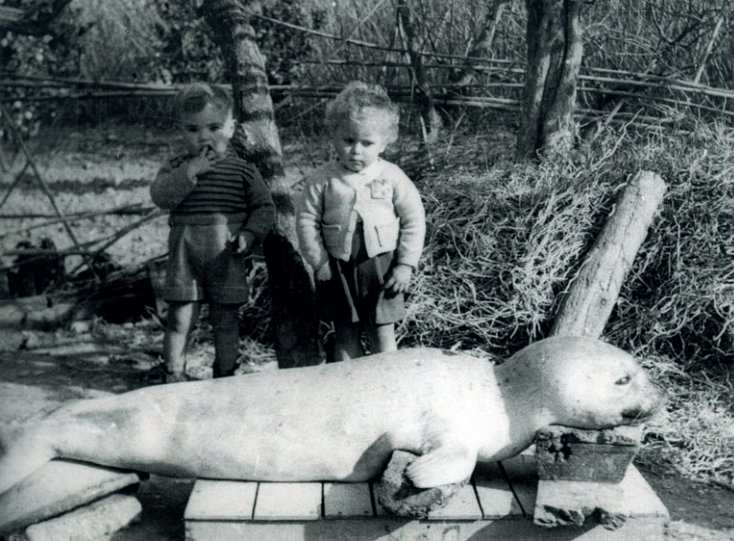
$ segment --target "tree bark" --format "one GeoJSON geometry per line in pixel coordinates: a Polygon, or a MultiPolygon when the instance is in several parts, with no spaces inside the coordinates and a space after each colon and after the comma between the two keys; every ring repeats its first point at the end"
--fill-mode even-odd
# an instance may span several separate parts
{"type": "Polygon", "coordinates": [[[515,156],[521,160],[535,155],[540,151],[547,155],[566,152],[572,147],[575,134],[574,113],[578,76],[583,52],[581,18],[581,2],[574,0],[526,0],[528,16],[527,35],[527,47],[528,65],[526,75],[523,113],[515,156]]]}
{"type": "Polygon", "coordinates": [[[654,172],[642,171],[637,174],[621,194],[613,211],[564,298],[551,331],[551,335],[563,335],[586,336],[597,338],[601,335],[615,304],[625,277],[632,266],[636,254],[645,238],[657,208],[662,201],[666,186],[661,177],[654,172]]]}
{"type": "Polygon", "coordinates": [[[21,35],[38,36],[42,36],[50,32],[52,24],[71,1],[72,0],[54,0],[51,2],[44,2],[33,8],[26,11],[20,8],[0,7],[0,29],[8,30],[21,35]]]}
{"type": "Polygon", "coordinates": [[[451,74],[450,80],[459,85],[470,85],[476,78],[476,63],[470,59],[474,58],[489,57],[492,51],[497,27],[503,11],[509,0],[494,0],[490,9],[487,13],[479,36],[475,44],[466,55],[469,59],[464,65],[462,69],[451,74]]]}
{"type": "Polygon", "coordinates": [[[441,131],[442,123],[440,116],[437,111],[427,79],[423,62],[423,58],[420,53],[420,48],[416,42],[416,37],[409,6],[405,0],[399,0],[397,7],[398,24],[408,52],[412,70],[413,77],[421,107],[421,114],[423,138],[425,143],[430,145],[436,141],[441,131]]]}
{"type": "Polygon", "coordinates": [[[211,0],[203,3],[202,12],[222,52],[228,76],[232,83],[236,118],[239,123],[232,143],[238,153],[256,165],[270,188],[276,207],[276,226],[266,238],[263,246],[273,304],[272,323],[279,367],[284,368],[317,364],[321,362],[313,283],[309,272],[300,255],[295,231],[294,194],[285,181],[281,148],[265,71],[265,61],[256,42],[255,33],[245,9],[255,12],[257,1],[211,0]]]}

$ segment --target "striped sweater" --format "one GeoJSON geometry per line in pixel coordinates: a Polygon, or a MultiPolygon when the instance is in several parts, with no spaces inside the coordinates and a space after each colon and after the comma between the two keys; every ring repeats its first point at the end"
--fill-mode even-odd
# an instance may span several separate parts
{"type": "Polygon", "coordinates": [[[161,167],[150,189],[152,201],[159,207],[170,210],[170,224],[197,224],[201,225],[232,222],[241,220],[243,224],[242,231],[250,231],[258,240],[262,240],[274,223],[274,205],[269,191],[256,168],[244,160],[231,153],[214,164],[211,170],[194,178],[189,177],[186,170],[186,163],[192,157],[188,155],[174,157],[161,167]]]}

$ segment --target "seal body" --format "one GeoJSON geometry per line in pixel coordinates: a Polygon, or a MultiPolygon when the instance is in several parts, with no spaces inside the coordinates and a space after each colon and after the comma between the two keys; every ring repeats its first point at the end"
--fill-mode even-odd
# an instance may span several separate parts
{"type": "Polygon", "coordinates": [[[599,341],[579,338],[551,338],[528,346],[499,366],[470,356],[433,349],[407,349],[334,364],[258,373],[220,379],[155,386],[109,397],[79,401],[60,408],[23,433],[0,460],[0,493],[6,490],[54,457],[165,475],[208,478],[277,481],[365,481],[380,474],[397,448],[421,455],[406,472],[417,487],[426,488],[461,481],[469,477],[477,460],[500,460],[519,452],[531,443],[537,430],[551,423],[594,429],[639,422],[652,414],[659,395],[635,360],[625,352],[599,341]]]}

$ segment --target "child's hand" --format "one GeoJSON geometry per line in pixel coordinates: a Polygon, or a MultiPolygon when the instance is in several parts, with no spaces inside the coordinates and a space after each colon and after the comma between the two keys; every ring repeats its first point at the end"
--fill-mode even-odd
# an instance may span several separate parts
{"type": "Polygon", "coordinates": [[[255,239],[254,235],[248,231],[243,231],[236,235],[228,235],[228,241],[234,255],[244,256],[246,254],[250,251],[254,243],[255,239]]]}
{"type": "Polygon", "coordinates": [[[327,262],[317,270],[316,275],[316,279],[320,282],[329,281],[332,277],[331,265],[327,262]]]}
{"type": "Polygon", "coordinates": [[[209,146],[204,146],[197,155],[190,159],[187,165],[187,172],[190,178],[194,178],[198,175],[210,171],[218,158],[214,150],[209,146]]]}
{"type": "Polygon", "coordinates": [[[412,274],[412,267],[402,264],[398,264],[393,269],[386,283],[383,285],[383,289],[395,295],[401,293],[405,293],[408,289],[412,274]]]}

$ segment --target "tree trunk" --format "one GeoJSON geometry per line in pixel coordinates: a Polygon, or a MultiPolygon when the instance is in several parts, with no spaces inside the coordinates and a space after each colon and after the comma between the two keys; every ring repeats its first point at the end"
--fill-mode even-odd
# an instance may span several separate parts
{"type": "Polygon", "coordinates": [[[597,338],[601,335],[616,302],[625,277],[632,266],[636,254],[645,238],[657,208],[662,201],[666,186],[660,175],[643,170],[635,176],[620,196],[608,220],[579,271],[564,299],[552,329],[552,335],[571,335],[597,338]]]}
{"type": "Polygon", "coordinates": [[[574,113],[578,76],[583,52],[581,18],[581,2],[574,0],[526,0],[528,16],[527,36],[528,64],[526,75],[523,114],[515,156],[522,160],[541,151],[547,155],[566,152],[572,147],[575,133],[574,113]]]}
{"type": "Polygon", "coordinates": [[[276,207],[276,226],[264,241],[264,249],[273,304],[272,319],[276,352],[280,368],[319,364],[321,359],[318,337],[318,321],[315,316],[315,296],[310,274],[297,249],[298,243],[295,232],[294,195],[285,181],[281,148],[265,71],[265,61],[255,40],[255,34],[244,8],[254,11],[257,2],[230,0],[209,0],[202,5],[203,14],[222,52],[228,76],[232,83],[236,118],[239,124],[232,143],[238,153],[256,165],[270,187],[276,207]]]}
{"type": "Polygon", "coordinates": [[[421,107],[422,130],[424,143],[430,145],[436,141],[441,131],[442,123],[440,116],[436,110],[431,91],[428,84],[422,57],[420,53],[420,47],[416,42],[416,38],[409,6],[405,0],[399,0],[397,7],[398,24],[410,59],[413,77],[421,107]]]}
{"type": "Polygon", "coordinates": [[[487,12],[481,32],[475,44],[467,54],[468,60],[460,71],[453,72],[450,77],[451,81],[459,85],[468,85],[474,82],[476,78],[476,64],[473,58],[489,57],[491,54],[497,27],[506,4],[510,0],[493,0],[491,8],[487,12]]]}

